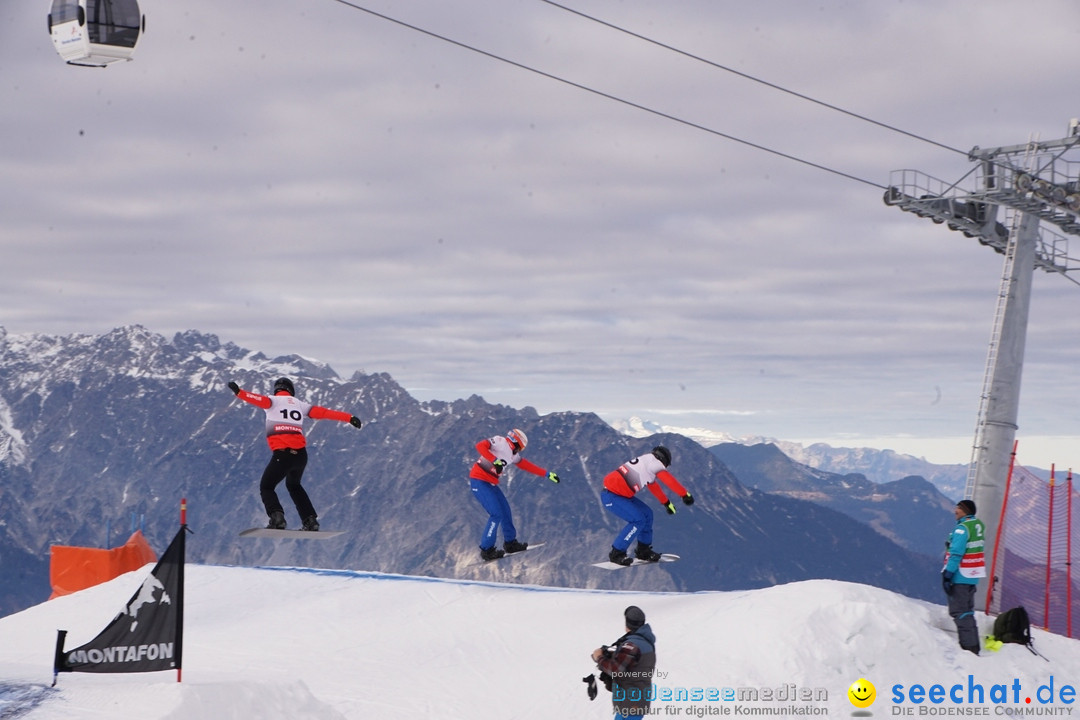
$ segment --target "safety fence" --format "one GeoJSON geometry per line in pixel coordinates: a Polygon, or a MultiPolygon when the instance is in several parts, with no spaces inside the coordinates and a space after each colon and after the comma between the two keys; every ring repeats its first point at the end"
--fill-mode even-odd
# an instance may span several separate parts
{"type": "Polygon", "coordinates": [[[993,561],[987,604],[992,614],[1020,605],[1027,610],[1031,624],[1073,638],[1080,627],[1080,578],[1071,574],[1072,559],[1080,549],[1080,541],[1073,529],[1077,492],[1073,485],[1071,469],[1061,478],[1052,467],[1049,481],[1015,463],[1009,474],[999,529],[990,529],[993,561]]]}

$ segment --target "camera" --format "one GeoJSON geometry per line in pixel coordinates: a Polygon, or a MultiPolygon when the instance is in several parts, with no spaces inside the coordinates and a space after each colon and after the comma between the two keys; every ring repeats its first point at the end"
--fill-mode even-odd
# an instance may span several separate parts
{"type": "Polygon", "coordinates": [[[590,700],[595,700],[598,693],[596,682],[595,674],[590,674],[589,676],[582,678],[583,682],[587,683],[587,694],[590,700]]]}

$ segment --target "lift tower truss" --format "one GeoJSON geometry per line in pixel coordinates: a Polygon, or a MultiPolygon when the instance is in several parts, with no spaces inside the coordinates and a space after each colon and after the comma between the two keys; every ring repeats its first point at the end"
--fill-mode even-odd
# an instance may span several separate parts
{"type": "MultiPolygon", "coordinates": [[[[1080,261],[1069,257],[1068,236],[1080,236],[1080,163],[1064,158],[1072,149],[1080,150],[1080,122],[1072,120],[1067,138],[987,149],[973,148],[968,157],[976,165],[959,181],[949,184],[913,169],[892,171],[884,202],[962,233],[1004,256],[1004,265],[991,337],[965,495],[974,500],[991,539],[1000,523],[1000,515],[1016,432],[1022,371],[1033,269],[1057,273],[1080,285],[1070,273],[1080,268],[1080,261]]],[[[989,583],[980,583],[976,606],[984,609],[989,583]]]]}

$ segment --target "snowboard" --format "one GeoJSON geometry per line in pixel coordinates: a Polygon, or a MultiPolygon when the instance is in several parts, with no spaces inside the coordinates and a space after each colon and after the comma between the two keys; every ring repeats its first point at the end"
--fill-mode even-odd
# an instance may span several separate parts
{"type": "Polygon", "coordinates": [[[513,553],[506,554],[502,557],[491,560],[481,560],[477,563],[473,563],[473,565],[488,565],[526,554],[528,552],[543,546],[544,542],[534,544],[530,544],[525,550],[513,553]]]}
{"type": "Polygon", "coordinates": [[[344,533],[344,531],[312,531],[281,529],[258,528],[249,528],[239,533],[240,537],[250,537],[271,538],[323,540],[335,537],[344,533]]]}
{"type": "Polygon", "coordinates": [[[661,563],[675,562],[680,559],[679,555],[664,553],[658,562],[648,562],[635,558],[633,564],[628,566],[617,564],[609,561],[594,563],[593,566],[609,570],[620,570],[640,565],[655,565],[661,563]]]}

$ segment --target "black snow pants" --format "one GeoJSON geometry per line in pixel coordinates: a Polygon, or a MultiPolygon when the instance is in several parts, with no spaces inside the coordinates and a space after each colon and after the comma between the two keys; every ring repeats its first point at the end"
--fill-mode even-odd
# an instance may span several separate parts
{"type": "Polygon", "coordinates": [[[974,599],[977,585],[959,583],[952,586],[952,591],[948,596],[948,610],[956,625],[961,648],[971,651],[977,654],[980,649],[980,641],[977,626],[974,615],[974,599]]]}
{"type": "Polygon", "coordinates": [[[305,448],[299,449],[283,449],[274,451],[270,460],[263,473],[260,483],[260,494],[268,516],[275,512],[284,512],[275,489],[284,479],[287,490],[299,514],[301,521],[318,516],[301,482],[307,462],[307,452],[305,448]]]}

